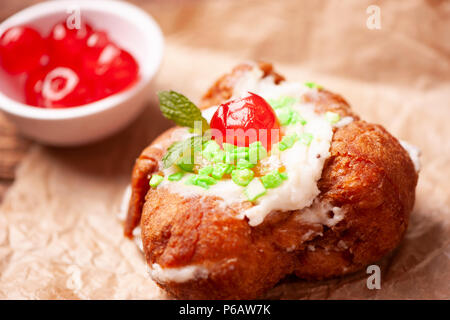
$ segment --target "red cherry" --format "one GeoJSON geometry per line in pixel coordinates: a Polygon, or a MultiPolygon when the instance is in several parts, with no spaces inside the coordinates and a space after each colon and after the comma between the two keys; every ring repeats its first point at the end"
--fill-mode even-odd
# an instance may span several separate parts
{"type": "Polygon", "coordinates": [[[48,70],[44,69],[38,69],[28,74],[25,84],[25,92],[26,104],[34,106],[41,106],[40,103],[42,103],[42,96],[41,94],[42,90],[42,86],[43,80],[48,70]]]}
{"type": "Polygon", "coordinates": [[[7,29],[0,38],[0,58],[3,68],[8,72],[12,74],[17,74],[23,72],[28,72],[40,66],[41,57],[45,54],[46,48],[45,41],[37,31],[29,27],[23,26],[17,26],[7,29]]]}
{"type": "Polygon", "coordinates": [[[220,134],[213,134],[213,138],[219,143],[225,142],[232,143],[237,146],[247,146],[256,141],[260,141],[268,151],[273,143],[278,142],[280,137],[279,129],[280,127],[275,113],[270,105],[261,97],[255,94],[251,93],[246,97],[230,101],[219,106],[212,118],[210,125],[212,129],[219,130],[220,134]]]}
{"type": "Polygon", "coordinates": [[[131,54],[112,43],[108,43],[103,49],[93,48],[88,49],[84,55],[82,66],[82,72],[85,77],[92,80],[97,85],[97,99],[105,97],[123,90],[136,80],[138,75],[138,67],[137,63],[131,54]]]}
{"type": "Polygon", "coordinates": [[[70,29],[66,21],[63,21],[58,23],[53,27],[49,36],[50,63],[53,65],[65,64],[72,65],[78,65],[81,59],[81,53],[86,47],[86,42],[89,36],[92,32],[92,27],[84,22],[79,28],[74,27],[70,29]]]}
{"type": "Polygon", "coordinates": [[[87,84],[74,69],[64,66],[58,66],[42,70],[38,70],[30,74],[27,79],[25,86],[26,96],[26,100],[28,104],[34,105],[45,108],[60,108],[78,106],[85,104],[91,101],[89,88],[87,84]]]}
{"type": "Polygon", "coordinates": [[[111,43],[106,32],[102,31],[93,31],[88,37],[86,42],[87,50],[100,50],[104,49],[107,45],[111,43]]]}

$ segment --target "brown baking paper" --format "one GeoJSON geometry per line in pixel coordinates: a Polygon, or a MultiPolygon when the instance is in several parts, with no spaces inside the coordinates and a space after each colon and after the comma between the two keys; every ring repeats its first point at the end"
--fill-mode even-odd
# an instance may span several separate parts
{"type": "Polygon", "coordinates": [[[409,229],[398,249],[378,263],[381,268],[381,290],[369,290],[366,285],[367,275],[364,270],[354,275],[322,282],[306,282],[290,277],[268,292],[266,298],[319,299],[371,299],[450,298],[450,93],[450,42],[448,37],[450,4],[444,1],[376,1],[381,10],[381,29],[369,30],[366,25],[368,1],[249,1],[164,1],[138,2],[158,19],[167,37],[165,56],[160,72],[156,78],[148,107],[141,117],[123,132],[105,141],[90,146],[69,149],[34,146],[17,171],[17,179],[7,194],[0,210],[0,299],[158,299],[167,297],[148,276],[142,254],[133,242],[123,238],[121,221],[117,218],[123,193],[128,183],[132,164],[139,152],[157,135],[170,125],[159,113],[154,92],[163,89],[173,89],[182,92],[195,101],[218,76],[245,59],[263,59],[274,63],[278,70],[289,79],[299,81],[315,81],[343,95],[365,120],[383,124],[394,135],[419,147],[422,152],[422,164],[417,191],[416,204],[411,216],[409,229]]]}

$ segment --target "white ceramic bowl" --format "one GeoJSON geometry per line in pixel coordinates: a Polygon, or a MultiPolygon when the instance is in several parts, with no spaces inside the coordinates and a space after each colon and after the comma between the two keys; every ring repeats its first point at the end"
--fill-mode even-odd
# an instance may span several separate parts
{"type": "Polygon", "coordinates": [[[17,13],[6,20],[0,25],[0,35],[9,27],[24,24],[31,25],[44,35],[48,35],[51,27],[56,23],[68,17],[78,7],[82,16],[96,29],[106,30],[113,41],[130,52],[135,58],[139,65],[139,80],[127,90],[95,102],[78,107],[59,109],[46,109],[29,106],[24,103],[24,93],[22,88],[12,81],[10,76],[0,69],[0,108],[24,135],[45,144],[63,146],[81,145],[102,139],[122,129],[134,119],[141,112],[150,93],[149,86],[161,62],[163,50],[163,37],[160,29],[157,24],[150,16],[140,9],[126,2],[106,0],[88,0],[82,1],[60,0],[40,3],[27,8],[17,13]]]}

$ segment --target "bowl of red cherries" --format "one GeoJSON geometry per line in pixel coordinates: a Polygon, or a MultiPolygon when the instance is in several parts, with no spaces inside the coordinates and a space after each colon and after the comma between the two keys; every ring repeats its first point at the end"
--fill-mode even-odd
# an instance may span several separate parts
{"type": "Polygon", "coordinates": [[[0,24],[0,108],[25,136],[48,145],[67,146],[80,145],[96,141],[113,134],[126,126],[139,115],[148,100],[151,82],[160,65],[163,51],[163,36],[157,24],[147,13],[126,2],[102,0],[92,1],[72,1],[65,0],[43,2],[20,11],[0,24]]]}

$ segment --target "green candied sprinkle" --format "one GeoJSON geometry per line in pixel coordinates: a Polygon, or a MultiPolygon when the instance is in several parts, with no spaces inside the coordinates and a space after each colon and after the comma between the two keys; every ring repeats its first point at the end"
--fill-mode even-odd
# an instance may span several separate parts
{"type": "Polygon", "coordinates": [[[218,145],[216,141],[210,140],[203,144],[203,149],[202,153],[203,157],[210,161],[213,161],[220,150],[223,154],[223,152],[220,148],[219,143],[218,145]]]}
{"type": "Polygon", "coordinates": [[[286,107],[282,108],[276,109],[276,113],[279,121],[282,126],[285,126],[293,124],[299,123],[304,126],[307,122],[304,118],[300,116],[300,114],[296,111],[289,107],[286,107]]]}
{"type": "Polygon", "coordinates": [[[250,149],[255,148],[264,148],[264,147],[261,141],[256,141],[252,143],[250,143],[248,148],[250,149]]]}
{"type": "Polygon", "coordinates": [[[235,153],[240,154],[248,153],[249,152],[249,148],[247,147],[236,147],[235,149],[235,153]]]}
{"type": "Polygon", "coordinates": [[[249,169],[254,167],[256,165],[248,160],[244,159],[240,159],[237,161],[236,168],[239,169],[244,169],[248,168],[249,169]]]}
{"type": "Polygon", "coordinates": [[[151,178],[149,182],[150,187],[155,188],[164,180],[164,177],[160,175],[154,174],[151,178]]]}
{"type": "Polygon", "coordinates": [[[213,140],[209,140],[203,144],[203,150],[209,152],[207,151],[214,152],[220,149],[220,145],[215,141],[213,140]]]}
{"type": "Polygon", "coordinates": [[[288,176],[286,172],[283,172],[279,173],[281,178],[284,180],[287,180],[288,178],[288,176]]]}
{"type": "Polygon", "coordinates": [[[292,117],[294,112],[293,111],[291,108],[287,107],[283,107],[275,110],[277,117],[281,125],[284,126],[289,125],[291,122],[292,117]]]}
{"type": "Polygon", "coordinates": [[[332,112],[326,112],[325,115],[326,120],[331,124],[335,124],[336,123],[340,120],[340,115],[336,113],[332,112]]]}
{"type": "Polygon", "coordinates": [[[213,169],[213,166],[206,166],[204,167],[200,169],[199,168],[198,174],[200,175],[204,175],[208,176],[212,173],[213,169]]]}
{"type": "Polygon", "coordinates": [[[321,89],[324,87],[313,82],[307,82],[305,83],[304,84],[304,85],[312,89],[314,88],[321,89]]]}
{"type": "Polygon", "coordinates": [[[267,157],[267,152],[266,150],[260,141],[252,142],[249,146],[249,154],[248,158],[251,163],[256,165],[258,161],[267,157]]]}
{"type": "Polygon", "coordinates": [[[243,158],[247,158],[248,156],[249,148],[247,147],[239,147],[229,143],[223,143],[223,149],[225,152],[225,162],[233,160],[235,161],[238,159],[243,158]]]}
{"type": "Polygon", "coordinates": [[[223,149],[225,152],[229,152],[230,153],[235,151],[236,147],[234,144],[224,143],[223,144],[223,149]]]}
{"type": "Polygon", "coordinates": [[[235,153],[234,156],[236,160],[243,159],[248,159],[249,154],[248,152],[248,148],[246,151],[238,152],[235,153]]]}
{"type": "Polygon", "coordinates": [[[304,145],[309,146],[311,143],[313,139],[313,135],[310,133],[303,133],[300,138],[300,140],[304,145]]]}
{"type": "Polygon", "coordinates": [[[213,162],[215,163],[218,163],[226,161],[225,160],[226,154],[223,150],[219,150],[211,157],[213,158],[209,160],[213,162]]]}
{"type": "Polygon", "coordinates": [[[228,153],[227,151],[225,158],[225,163],[232,164],[236,163],[237,157],[236,153],[228,153]]]}
{"type": "Polygon", "coordinates": [[[237,152],[243,152],[248,150],[248,147],[235,146],[236,153],[237,152]]]}
{"type": "Polygon", "coordinates": [[[299,113],[294,111],[291,118],[290,123],[290,124],[294,124],[299,123],[302,125],[306,125],[307,123],[307,122],[299,113]]]}
{"type": "Polygon", "coordinates": [[[237,160],[242,159],[248,159],[248,155],[249,149],[248,147],[238,147],[232,144],[227,143],[223,143],[223,147],[225,151],[225,162],[227,163],[234,164],[237,160]]]}
{"type": "Polygon", "coordinates": [[[254,201],[265,194],[266,193],[266,189],[264,186],[261,182],[259,178],[255,178],[248,184],[244,191],[244,193],[248,200],[253,202],[254,201]]]}
{"type": "Polygon", "coordinates": [[[296,99],[292,97],[282,97],[278,99],[273,99],[269,100],[269,102],[276,113],[278,119],[281,125],[284,126],[291,124],[295,124],[299,122],[303,125],[307,123],[298,113],[298,112],[292,109],[292,105],[296,103],[296,99]]]}
{"type": "Polygon", "coordinates": [[[176,165],[182,170],[188,172],[192,172],[194,167],[194,164],[190,163],[186,163],[180,162],[176,165]]]}
{"type": "Polygon", "coordinates": [[[275,109],[292,106],[296,101],[296,99],[292,97],[288,96],[283,96],[277,99],[269,99],[268,101],[272,108],[275,109]]]}
{"type": "Polygon", "coordinates": [[[232,172],[235,168],[235,166],[228,164],[225,165],[229,165],[228,166],[225,172],[227,174],[231,174],[232,172]]]}
{"type": "Polygon", "coordinates": [[[235,153],[228,153],[227,151],[225,158],[225,163],[230,164],[232,164],[236,162],[236,157],[235,153]]]}
{"type": "Polygon", "coordinates": [[[277,169],[261,177],[262,184],[263,184],[265,188],[275,188],[282,184],[283,180],[283,179],[277,169]]]}
{"type": "Polygon", "coordinates": [[[195,185],[201,187],[205,189],[209,189],[209,185],[205,182],[203,181],[199,181],[197,179],[195,185]]]}
{"type": "Polygon", "coordinates": [[[185,181],[185,184],[188,185],[195,185],[196,180],[196,176],[198,175],[192,174],[194,175],[189,175],[185,181]]]}
{"type": "Polygon", "coordinates": [[[284,136],[278,145],[279,149],[279,150],[283,151],[293,146],[295,142],[299,140],[297,133],[293,133],[293,134],[286,136],[284,136]]]}
{"type": "Polygon", "coordinates": [[[203,187],[203,184],[209,185],[213,185],[216,184],[216,180],[213,178],[209,176],[201,174],[198,174],[196,180],[196,184],[203,187]]]}
{"type": "Polygon", "coordinates": [[[184,172],[179,172],[172,174],[168,176],[168,180],[171,181],[177,181],[182,180],[180,179],[184,176],[184,172]]]}
{"type": "Polygon", "coordinates": [[[218,163],[214,165],[213,168],[211,175],[214,178],[218,180],[222,179],[222,178],[225,174],[229,174],[232,172],[233,168],[233,166],[229,164],[223,163],[218,163]]]}
{"type": "Polygon", "coordinates": [[[185,184],[190,185],[194,185],[207,189],[209,189],[209,186],[215,184],[216,182],[217,181],[213,178],[205,175],[199,175],[193,174],[195,175],[191,175],[185,180],[185,184]]]}
{"type": "Polygon", "coordinates": [[[248,148],[244,147],[236,147],[234,152],[226,152],[225,158],[225,162],[228,163],[232,164],[239,160],[240,159],[248,159],[249,155],[249,151],[248,148]]]}
{"type": "Polygon", "coordinates": [[[253,178],[254,177],[254,173],[252,170],[248,169],[236,169],[232,171],[231,176],[234,183],[241,186],[247,186],[253,178]]]}

